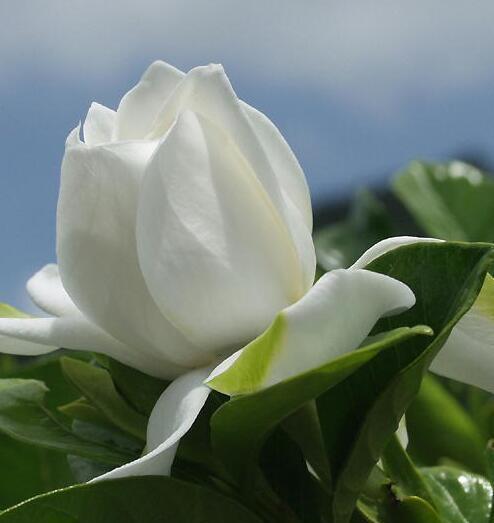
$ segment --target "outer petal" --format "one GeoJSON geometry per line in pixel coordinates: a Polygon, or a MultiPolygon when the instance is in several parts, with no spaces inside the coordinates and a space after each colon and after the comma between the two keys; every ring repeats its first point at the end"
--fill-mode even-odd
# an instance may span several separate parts
{"type": "Polygon", "coordinates": [[[440,242],[444,240],[438,240],[440,239],[405,236],[395,237],[388,238],[377,243],[367,250],[349,269],[363,269],[374,260],[388,252],[401,246],[411,244],[423,242],[440,242]]]}
{"type": "Polygon", "coordinates": [[[39,307],[50,314],[57,316],[63,316],[76,314],[80,314],[80,312],[70,298],[64,288],[59,275],[58,266],[54,264],[48,264],[35,274],[30,279],[27,283],[27,290],[33,302],[39,307]]]}
{"type": "Polygon", "coordinates": [[[81,145],[67,147],[62,167],[62,177],[57,219],[57,247],[60,271],[63,285],[76,305],[86,317],[126,345],[146,353],[151,357],[159,357],[181,367],[196,366],[204,363],[204,358],[161,314],[149,293],[138,265],[135,235],[138,191],[142,173],[155,144],[143,142],[128,142],[91,148],[81,145]]]}
{"type": "Polygon", "coordinates": [[[116,112],[100,104],[93,102],[89,108],[83,128],[84,138],[85,144],[92,146],[111,141],[114,132],[116,116],[116,112]]]}
{"type": "Polygon", "coordinates": [[[271,124],[259,123],[259,118],[246,114],[245,105],[237,97],[222,67],[212,64],[208,66],[192,69],[167,100],[156,122],[150,137],[155,138],[162,136],[170,129],[179,114],[186,110],[190,110],[205,117],[219,127],[229,138],[235,142],[240,152],[252,169],[287,229],[299,258],[300,270],[304,280],[305,292],[313,283],[315,271],[315,256],[307,214],[310,210],[303,178],[288,153],[286,146],[271,124]],[[286,169],[290,170],[285,174],[281,174],[286,169]]]}
{"type": "Polygon", "coordinates": [[[204,369],[197,369],[176,379],[163,393],[156,404],[152,412],[148,423],[147,440],[147,452],[143,457],[122,466],[92,480],[97,481],[131,476],[150,475],[169,475],[170,471],[180,438],[188,432],[200,412],[206,401],[211,389],[202,383],[212,369],[208,368],[204,369]]]}
{"type": "Polygon", "coordinates": [[[242,107],[246,114],[269,160],[276,175],[285,198],[289,199],[297,209],[307,228],[311,231],[313,222],[311,202],[309,190],[305,176],[296,157],[278,129],[268,117],[256,109],[245,103],[241,102],[242,107]]]}
{"type": "Polygon", "coordinates": [[[309,189],[303,172],[294,154],[275,125],[262,113],[247,104],[240,102],[243,110],[247,116],[278,180],[285,207],[284,214],[300,258],[306,289],[310,288],[314,282],[316,259],[311,233],[312,229],[312,210],[309,189]]]}
{"type": "Polygon", "coordinates": [[[100,352],[149,374],[167,379],[185,369],[178,369],[157,358],[153,358],[149,356],[124,345],[113,338],[81,316],[72,316],[63,318],[0,318],[0,352],[18,355],[39,355],[54,351],[61,347],[76,350],[100,352]]]}
{"type": "Polygon", "coordinates": [[[482,289],[473,306],[463,317],[454,328],[446,343],[432,363],[431,370],[443,376],[482,388],[494,394],[494,279],[488,274],[482,289]]]}
{"type": "Polygon", "coordinates": [[[230,394],[248,393],[279,382],[288,378],[324,364],[332,359],[356,349],[367,336],[378,319],[382,316],[401,312],[415,304],[415,298],[411,290],[403,283],[384,275],[364,270],[342,270],[326,273],[300,301],[284,310],[266,332],[247,346],[241,353],[233,356],[227,364],[221,364],[219,370],[214,370],[207,382],[214,389],[230,394]]]}
{"type": "Polygon", "coordinates": [[[149,133],[156,117],[165,101],[185,75],[180,71],[172,66],[161,61],[156,61],[146,70],[138,84],[123,97],[118,108],[114,138],[116,140],[142,139],[149,133]]]}
{"type": "Polygon", "coordinates": [[[149,289],[164,315],[198,346],[218,353],[237,348],[259,334],[270,324],[277,312],[302,296],[304,289],[300,276],[297,256],[284,226],[249,165],[229,138],[205,118],[190,112],[183,112],[149,165],[141,190],[137,227],[139,260],[149,289]]]}

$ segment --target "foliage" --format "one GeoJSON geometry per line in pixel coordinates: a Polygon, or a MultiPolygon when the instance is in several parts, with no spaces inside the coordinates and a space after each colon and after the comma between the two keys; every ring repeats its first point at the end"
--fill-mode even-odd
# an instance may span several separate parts
{"type": "MultiPolygon", "coordinates": [[[[9,508],[0,514],[0,523],[47,522],[207,522],[411,523],[489,523],[493,521],[494,450],[494,400],[488,393],[432,375],[428,369],[457,324],[475,303],[494,258],[494,182],[476,168],[458,163],[439,165],[416,162],[395,177],[394,192],[426,235],[449,240],[443,243],[418,243],[399,247],[372,261],[365,269],[404,281],[414,293],[418,303],[406,312],[380,320],[360,348],[307,371],[258,390],[242,389],[242,375],[225,375],[212,382],[213,391],[191,430],[181,439],[170,478],[150,476],[83,483],[142,455],[145,451],[147,422],[155,404],[170,384],[105,357],[62,353],[21,362],[5,355],[0,358],[0,466],[0,507],[9,508]],[[394,434],[405,415],[410,441],[406,451],[394,434]],[[219,392],[227,392],[232,379],[243,393],[230,397],[219,392]]],[[[360,192],[346,219],[316,232],[315,241],[320,272],[348,267],[369,247],[392,234],[394,220],[384,206],[369,192],[360,192]]],[[[258,344],[275,344],[284,333],[275,326],[258,344]]],[[[17,317],[22,313],[2,304],[1,315],[17,317]]],[[[249,360],[251,377],[265,361],[249,360]]]]}

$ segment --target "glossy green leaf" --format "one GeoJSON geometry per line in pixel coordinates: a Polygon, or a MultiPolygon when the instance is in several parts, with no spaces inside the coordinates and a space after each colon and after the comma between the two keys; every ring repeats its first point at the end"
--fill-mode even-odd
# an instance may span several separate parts
{"type": "Polygon", "coordinates": [[[408,245],[390,252],[371,263],[367,268],[386,274],[406,283],[415,293],[417,303],[412,309],[400,315],[380,320],[374,332],[384,331],[405,325],[428,324],[434,331],[434,338],[416,338],[380,355],[323,395],[317,400],[322,429],[332,469],[335,492],[333,503],[335,522],[343,523],[349,520],[357,499],[373,467],[379,458],[385,445],[398,426],[399,421],[418,391],[423,376],[433,358],[443,345],[453,327],[474,302],[493,259],[493,250],[490,245],[478,244],[429,243],[408,245]]]}
{"type": "Polygon", "coordinates": [[[356,196],[347,218],[343,221],[318,229],[314,235],[314,242],[318,264],[323,269],[327,271],[333,269],[349,267],[360,255],[377,242],[393,235],[393,229],[390,217],[382,203],[366,190],[362,190],[356,196]]]}
{"type": "Polygon", "coordinates": [[[201,486],[180,481],[170,478],[146,476],[148,477],[128,478],[76,486],[39,496],[3,512],[0,516],[0,523],[122,523],[126,522],[145,523],[172,522],[177,523],[232,523],[261,523],[261,519],[233,500],[201,486]]]}
{"type": "Polygon", "coordinates": [[[47,389],[42,382],[34,380],[10,379],[2,379],[0,383],[0,432],[20,441],[49,449],[87,457],[109,464],[120,465],[128,461],[133,455],[129,453],[91,442],[76,435],[56,417],[56,415],[44,406],[43,402],[47,389]]]}
{"type": "Polygon", "coordinates": [[[93,405],[97,407],[111,422],[124,431],[144,441],[146,440],[146,433],[147,419],[130,406],[122,397],[116,389],[111,376],[107,370],[76,359],[64,357],[61,361],[62,368],[65,375],[93,405]]]}
{"type": "Polygon", "coordinates": [[[248,483],[256,463],[258,454],[263,443],[270,431],[278,424],[305,404],[342,380],[381,352],[391,350],[394,346],[414,337],[432,334],[428,328],[419,326],[412,328],[405,328],[393,331],[367,347],[345,355],[329,362],[325,365],[254,393],[233,398],[217,410],[211,419],[213,448],[236,479],[242,484],[248,483]]]}
{"type": "Polygon", "coordinates": [[[428,235],[448,240],[469,241],[494,241],[494,181],[479,170],[464,163],[454,162],[447,164],[434,164],[414,162],[394,179],[394,191],[428,235]]]}
{"type": "Polygon", "coordinates": [[[423,381],[419,392],[407,411],[407,426],[410,440],[409,452],[425,465],[436,465],[445,457],[464,465],[474,472],[482,472],[484,468],[484,457],[485,439],[481,431],[462,404],[432,375],[427,375],[423,381]]]}
{"type": "Polygon", "coordinates": [[[485,456],[486,462],[486,470],[488,478],[494,487],[494,440],[490,439],[486,446],[485,456]]]}
{"type": "Polygon", "coordinates": [[[433,494],[435,505],[443,521],[449,523],[489,523],[492,501],[492,487],[487,479],[481,476],[464,472],[455,468],[447,467],[434,467],[432,468],[425,468],[421,471],[433,494]]]}
{"type": "Polygon", "coordinates": [[[488,442],[486,448],[486,452],[485,456],[486,460],[486,469],[488,478],[493,489],[493,497],[491,497],[491,506],[489,523],[494,523],[494,442],[491,438],[488,442]]]}

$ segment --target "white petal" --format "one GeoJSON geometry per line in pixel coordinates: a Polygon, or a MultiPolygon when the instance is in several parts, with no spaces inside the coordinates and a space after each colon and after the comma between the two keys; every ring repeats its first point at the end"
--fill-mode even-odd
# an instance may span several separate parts
{"type": "Polygon", "coordinates": [[[86,144],[91,146],[112,141],[114,131],[116,116],[116,112],[106,106],[93,102],[91,105],[86,117],[83,128],[84,140],[86,144]]]}
{"type": "MultiPolygon", "coordinates": [[[[28,356],[40,356],[58,350],[59,347],[48,345],[44,345],[14,337],[0,335],[0,353],[13,355],[28,356]]],[[[0,318],[0,331],[2,328],[1,324],[5,320],[0,318]]]]}
{"type": "Polygon", "coordinates": [[[311,233],[313,221],[311,203],[309,190],[305,176],[295,156],[287,143],[275,125],[262,113],[244,102],[240,102],[242,108],[247,116],[264,151],[274,173],[277,178],[285,205],[284,215],[300,258],[302,269],[305,273],[304,278],[306,289],[310,288],[314,282],[316,259],[311,233]]]}
{"type": "Polygon", "coordinates": [[[494,394],[494,279],[488,274],[480,293],[471,309],[467,312],[457,324],[443,347],[432,363],[431,370],[443,376],[471,385],[481,388],[494,394]]]}
{"type": "Polygon", "coordinates": [[[350,268],[353,269],[361,269],[365,267],[374,260],[386,253],[402,246],[416,243],[429,242],[442,242],[443,240],[428,238],[405,236],[401,237],[394,237],[388,238],[377,243],[368,249],[350,268]]]}
{"type": "Polygon", "coordinates": [[[180,71],[172,66],[161,61],[156,61],[145,71],[138,84],[123,97],[117,111],[116,126],[114,140],[142,139],[149,133],[156,118],[165,101],[185,75],[180,71]]]}
{"type": "Polygon", "coordinates": [[[81,124],[79,123],[68,135],[66,139],[66,143],[65,144],[66,148],[71,147],[77,146],[78,145],[82,145],[83,143],[80,138],[80,132],[81,124]]]}
{"type": "Polygon", "coordinates": [[[153,158],[142,184],[137,226],[139,260],[149,289],[163,313],[196,345],[219,354],[223,351],[237,348],[259,334],[270,324],[277,312],[301,297],[305,289],[300,275],[297,255],[282,223],[251,169],[230,139],[218,128],[201,116],[187,111],[181,115],[153,158]]]}
{"type": "Polygon", "coordinates": [[[215,370],[208,380],[213,388],[233,394],[250,392],[276,383],[326,363],[335,358],[356,349],[368,335],[375,323],[383,316],[402,312],[415,304],[415,298],[411,290],[403,283],[384,275],[364,270],[347,270],[341,269],[326,273],[300,301],[284,310],[265,333],[246,347],[240,355],[221,365],[227,369],[224,375],[215,370]],[[229,374],[227,390],[222,387],[223,377],[229,374]]]}
{"type": "Polygon", "coordinates": [[[169,378],[184,372],[185,368],[178,368],[159,358],[153,358],[146,354],[126,346],[110,336],[81,316],[71,316],[62,318],[0,318],[0,352],[5,353],[25,356],[40,355],[62,348],[85,351],[93,351],[108,355],[124,363],[154,376],[165,378],[169,378]]]}
{"type": "Polygon", "coordinates": [[[397,432],[396,430],[396,435],[403,448],[405,449],[407,448],[409,443],[409,439],[406,422],[406,419],[405,414],[400,420],[398,428],[397,432]]]}
{"type": "Polygon", "coordinates": [[[185,367],[196,366],[205,363],[203,357],[162,315],[150,295],[138,265],[135,234],[138,192],[143,170],[155,145],[143,142],[128,142],[90,148],[83,145],[67,148],[62,167],[62,177],[57,219],[57,248],[60,273],[64,287],[74,302],[86,317],[126,345],[148,354],[185,367]]]}
{"type": "Polygon", "coordinates": [[[307,228],[311,231],[313,222],[311,202],[309,190],[305,176],[296,157],[280,132],[271,120],[265,115],[256,109],[245,103],[241,102],[243,110],[245,111],[278,179],[285,197],[291,200],[299,212],[301,217],[307,228]]]}
{"type": "Polygon", "coordinates": [[[50,314],[57,316],[62,316],[81,313],[79,311],[68,295],[64,288],[59,275],[58,266],[54,264],[48,264],[30,278],[27,283],[27,290],[33,302],[39,307],[50,314]]]}
{"type": "Polygon", "coordinates": [[[171,127],[178,116],[185,111],[191,111],[201,115],[221,128],[223,132],[235,141],[240,151],[250,165],[276,207],[283,207],[283,203],[278,182],[264,151],[221,65],[213,64],[208,66],[198,67],[191,70],[167,100],[156,122],[156,127],[149,137],[158,138],[166,133],[171,127]]]}
{"type": "Polygon", "coordinates": [[[304,279],[305,291],[309,289],[313,282],[315,271],[315,257],[309,224],[310,204],[302,173],[295,165],[297,161],[290,157],[289,150],[271,124],[255,122],[252,115],[248,116],[243,104],[237,97],[221,65],[212,64],[208,66],[192,69],[169,97],[156,121],[156,126],[150,136],[156,138],[164,135],[171,127],[178,116],[184,111],[189,110],[201,115],[216,125],[234,142],[256,176],[287,229],[299,257],[300,269],[304,279]],[[289,173],[281,174],[287,168],[289,173]]]}
{"type": "Polygon", "coordinates": [[[180,439],[188,432],[204,405],[211,390],[202,383],[211,370],[209,366],[207,369],[197,369],[176,379],[163,393],[156,404],[152,412],[148,423],[147,440],[147,452],[143,457],[122,466],[92,480],[97,481],[131,476],[154,475],[169,475],[170,471],[180,439]]]}
{"type": "Polygon", "coordinates": [[[287,224],[291,234],[294,246],[298,255],[303,286],[306,292],[311,288],[314,283],[315,277],[315,271],[317,263],[315,249],[312,237],[311,231],[304,222],[303,218],[291,200],[286,200],[286,211],[285,215],[287,224]]]}

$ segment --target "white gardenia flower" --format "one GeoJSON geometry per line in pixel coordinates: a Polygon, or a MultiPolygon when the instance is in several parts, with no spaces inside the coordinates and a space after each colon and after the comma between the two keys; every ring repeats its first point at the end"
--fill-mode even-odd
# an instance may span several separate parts
{"type": "Polygon", "coordinates": [[[0,350],[5,353],[31,355],[47,353],[60,347],[100,352],[151,375],[174,380],[158,401],[149,419],[146,455],[99,478],[168,473],[179,441],[193,423],[210,393],[206,378],[223,373],[242,353],[241,349],[264,332],[274,321],[283,322],[283,341],[276,361],[259,386],[272,384],[358,347],[380,317],[404,311],[416,302],[408,286],[389,277],[362,269],[368,261],[406,240],[397,238],[371,248],[354,267],[325,274],[314,286],[315,257],[312,239],[312,210],[305,177],[293,153],[272,121],[237,98],[221,66],[198,67],[185,74],[162,62],[154,62],[137,85],[123,97],[116,112],[99,104],[91,105],[83,127],[83,141],[78,127],[69,135],[64,156],[57,219],[57,265],[47,265],[28,282],[28,290],[34,302],[52,316],[47,318],[0,318],[0,350]]]}

